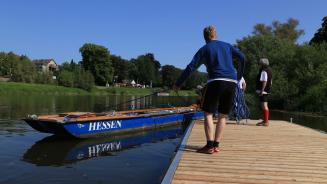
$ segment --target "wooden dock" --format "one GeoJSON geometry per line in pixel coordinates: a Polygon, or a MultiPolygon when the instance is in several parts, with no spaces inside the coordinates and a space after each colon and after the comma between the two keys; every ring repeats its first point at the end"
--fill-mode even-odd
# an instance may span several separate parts
{"type": "Polygon", "coordinates": [[[327,184],[327,134],[294,124],[283,121],[271,121],[269,127],[259,126],[255,126],[256,121],[250,121],[244,125],[239,125],[230,123],[226,127],[223,140],[221,145],[222,151],[211,155],[196,153],[195,150],[201,147],[206,143],[203,127],[203,121],[197,121],[194,125],[186,144],[181,149],[182,154],[176,171],[173,175],[172,183],[177,184],[193,184],[197,183],[201,184],[208,183],[248,183],[261,184],[281,183],[285,184],[298,183],[308,183],[312,184],[319,183],[327,184]]]}

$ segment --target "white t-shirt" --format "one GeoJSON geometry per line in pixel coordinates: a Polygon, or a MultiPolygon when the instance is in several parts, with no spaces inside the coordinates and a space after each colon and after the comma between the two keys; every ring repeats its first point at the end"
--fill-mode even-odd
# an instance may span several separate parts
{"type": "Polygon", "coordinates": [[[260,81],[265,82],[263,81],[267,82],[268,80],[268,75],[266,71],[263,71],[261,72],[260,81]]]}
{"type": "MultiPolygon", "coordinates": [[[[268,80],[268,75],[266,71],[262,71],[261,73],[260,80],[262,82],[267,82],[268,80]]],[[[261,90],[256,90],[256,91],[258,94],[261,93],[261,90]]],[[[263,94],[269,94],[265,91],[263,91],[263,94]]]]}
{"type": "Polygon", "coordinates": [[[245,79],[242,77],[239,82],[239,85],[240,89],[243,89],[243,83],[245,83],[245,79]]]}

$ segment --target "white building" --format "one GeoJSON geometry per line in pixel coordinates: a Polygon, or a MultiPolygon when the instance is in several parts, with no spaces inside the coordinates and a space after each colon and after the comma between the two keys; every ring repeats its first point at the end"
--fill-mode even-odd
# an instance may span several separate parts
{"type": "Polygon", "coordinates": [[[53,72],[58,70],[58,66],[54,60],[52,59],[40,59],[38,60],[34,60],[32,61],[36,67],[37,71],[44,72],[53,72]]]}

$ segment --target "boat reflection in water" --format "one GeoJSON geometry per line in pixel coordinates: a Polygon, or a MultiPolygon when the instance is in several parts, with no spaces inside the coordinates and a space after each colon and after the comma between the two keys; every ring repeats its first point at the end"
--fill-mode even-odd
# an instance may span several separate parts
{"type": "Polygon", "coordinates": [[[29,148],[23,156],[23,161],[31,163],[40,166],[59,166],[97,157],[108,156],[112,156],[117,154],[127,149],[131,149],[137,147],[142,144],[147,143],[153,143],[163,141],[169,139],[173,139],[181,137],[183,135],[185,127],[181,126],[173,126],[175,127],[164,128],[151,131],[139,132],[135,134],[131,134],[124,136],[110,137],[104,137],[89,139],[77,139],[64,137],[60,137],[53,135],[36,142],[31,148],[29,148]]]}

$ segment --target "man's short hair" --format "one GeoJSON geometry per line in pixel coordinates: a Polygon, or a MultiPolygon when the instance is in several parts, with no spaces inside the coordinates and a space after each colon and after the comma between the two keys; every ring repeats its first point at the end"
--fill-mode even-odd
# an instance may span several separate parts
{"type": "Polygon", "coordinates": [[[266,58],[262,58],[259,60],[259,64],[261,64],[265,66],[269,66],[269,60],[266,58]]]}
{"type": "Polygon", "coordinates": [[[204,38],[207,42],[208,41],[215,39],[217,36],[216,30],[214,26],[210,25],[210,26],[205,27],[203,31],[204,38]]]}

